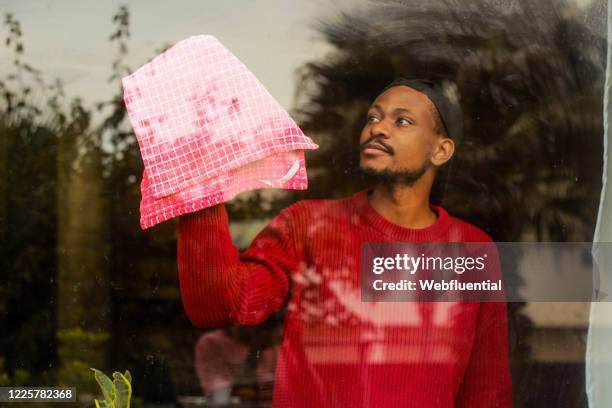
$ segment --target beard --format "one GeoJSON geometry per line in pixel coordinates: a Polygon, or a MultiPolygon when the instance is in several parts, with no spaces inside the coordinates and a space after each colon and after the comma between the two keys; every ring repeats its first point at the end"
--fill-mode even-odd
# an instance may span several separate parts
{"type": "Polygon", "coordinates": [[[404,169],[392,170],[387,168],[383,170],[378,170],[368,167],[364,168],[359,165],[359,174],[361,179],[367,183],[372,184],[380,184],[392,187],[396,187],[411,186],[421,178],[429,168],[433,165],[429,157],[418,169],[404,169]]]}

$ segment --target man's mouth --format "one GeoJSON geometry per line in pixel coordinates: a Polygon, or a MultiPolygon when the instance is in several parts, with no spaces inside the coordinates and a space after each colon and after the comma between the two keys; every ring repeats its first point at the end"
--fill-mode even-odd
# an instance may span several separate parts
{"type": "Polygon", "coordinates": [[[362,152],[366,154],[381,154],[381,152],[387,154],[392,154],[389,148],[378,143],[369,143],[365,145],[364,145],[362,149],[362,152]]]}

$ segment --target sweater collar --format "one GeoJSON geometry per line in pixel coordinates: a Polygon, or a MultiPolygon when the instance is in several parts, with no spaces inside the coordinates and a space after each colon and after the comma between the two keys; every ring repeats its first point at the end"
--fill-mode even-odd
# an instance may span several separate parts
{"type": "Polygon", "coordinates": [[[437,220],[431,225],[424,228],[415,228],[403,227],[388,220],[381,215],[370,205],[367,195],[371,188],[359,191],[353,195],[354,204],[356,209],[365,220],[375,228],[387,235],[397,239],[404,239],[425,240],[437,238],[449,225],[450,217],[446,210],[440,206],[430,204],[430,208],[437,213],[437,220]]]}

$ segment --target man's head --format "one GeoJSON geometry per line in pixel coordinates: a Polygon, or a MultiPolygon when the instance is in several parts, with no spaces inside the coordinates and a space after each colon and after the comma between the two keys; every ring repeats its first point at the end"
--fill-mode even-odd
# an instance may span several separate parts
{"type": "Polygon", "coordinates": [[[360,137],[360,170],[369,178],[382,183],[401,186],[408,186],[422,180],[431,184],[438,169],[452,158],[455,147],[454,139],[460,138],[461,128],[460,113],[458,109],[444,94],[440,86],[430,81],[420,80],[397,79],[382,90],[368,110],[366,122],[360,137]]]}

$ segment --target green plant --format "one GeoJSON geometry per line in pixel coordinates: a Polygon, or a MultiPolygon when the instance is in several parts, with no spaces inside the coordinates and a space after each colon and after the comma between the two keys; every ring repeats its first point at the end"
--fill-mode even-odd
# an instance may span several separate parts
{"type": "Polygon", "coordinates": [[[132,389],[131,384],[132,378],[130,372],[126,370],[124,374],[115,371],[112,376],[113,380],[97,369],[91,368],[94,373],[94,376],[102,391],[104,399],[101,401],[95,400],[96,408],[129,408],[132,394],[132,389]]]}

